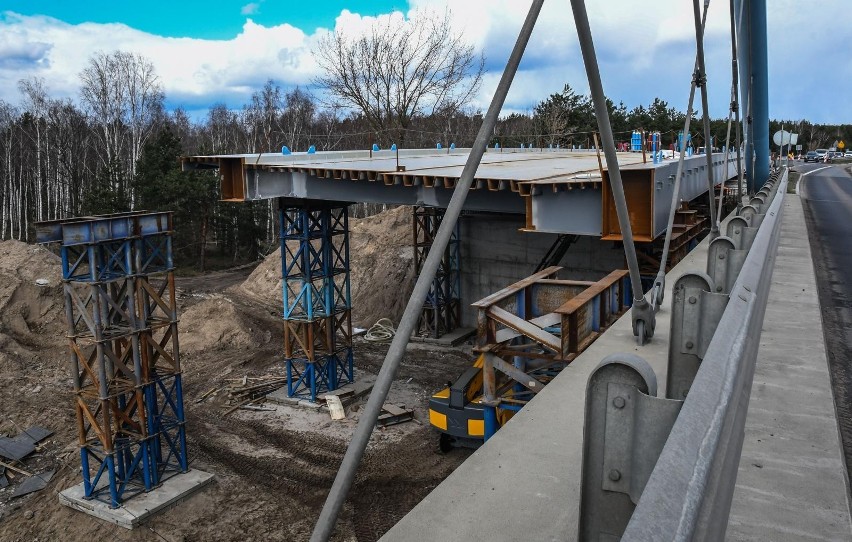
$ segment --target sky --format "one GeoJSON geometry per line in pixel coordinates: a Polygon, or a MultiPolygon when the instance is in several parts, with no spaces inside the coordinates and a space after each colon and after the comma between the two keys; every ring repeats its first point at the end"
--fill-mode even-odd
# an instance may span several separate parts
{"type": "MultiPolygon", "coordinates": [[[[286,89],[299,86],[321,96],[313,81],[320,73],[311,53],[319,39],[332,31],[363,32],[378,20],[410,18],[418,10],[450,10],[454,26],[486,59],[487,72],[472,106],[486,110],[530,3],[523,0],[343,0],[333,1],[255,0],[89,1],[0,0],[0,99],[16,105],[22,102],[16,82],[29,77],[43,78],[50,96],[79,102],[79,76],[92,53],[119,50],[138,52],[152,61],[164,87],[167,108],[184,107],[194,118],[203,118],[208,108],[219,102],[238,109],[269,79],[286,89]]],[[[848,54],[852,9],[844,0],[813,1],[771,0],[768,16],[769,40],[770,117],[833,124],[852,123],[849,84],[852,79],[852,54],[848,54]],[[816,11],[829,16],[808,19],[806,14],[816,11]]],[[[686,109],[695,50],[692,2],[682,0],[586,2],[606,95],[630,108],[660,97],[682,111],[686,109]]],[[[547,0],[502,113],[526,112],[568,83],[578,92],[587,94],[588,86],[568,0],[547,0]]],[[[711,117],[727,117],[730,97],[730,47],[728,1],[712,0],[709,8],[705,44],[711,117]]]]}

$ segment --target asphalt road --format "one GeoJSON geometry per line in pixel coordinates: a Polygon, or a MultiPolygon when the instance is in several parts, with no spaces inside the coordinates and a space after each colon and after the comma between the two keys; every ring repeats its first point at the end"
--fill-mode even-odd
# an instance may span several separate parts
{"type": "Polygon", "coordinates": [[[793,168],[804,175],[800,182],[799,191],[802,198],[814,262],[828,360],[841,436],[848,473],[852,474],[852,177],[850,164],[825,165],[797,164],[793,168]]]}

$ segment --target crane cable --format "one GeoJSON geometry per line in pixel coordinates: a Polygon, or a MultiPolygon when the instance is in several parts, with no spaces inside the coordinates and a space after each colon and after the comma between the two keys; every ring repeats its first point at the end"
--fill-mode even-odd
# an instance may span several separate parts
{"type": "MultiPolygon", "coordinates": [[[[725,152],[724,175],[727,179],[727,173],[730,160],[731,149],[730,148],[730,139],[733,113],[735,106],[735,99],[733,83],[731,90],[732,95],[731,104],[729,108],[729,112],[727,122],[727,127],[725,143],[725,152]]],[[[721,185],[716,216],[717,226],[721,227],[721,217],[725,188],[724,181],[721,185]]]]}

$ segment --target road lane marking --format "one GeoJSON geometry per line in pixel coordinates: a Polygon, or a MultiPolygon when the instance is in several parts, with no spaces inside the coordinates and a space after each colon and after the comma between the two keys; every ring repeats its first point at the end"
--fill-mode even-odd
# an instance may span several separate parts
{"type": "Polygon", "coordinates": [[[805,173],[803,173],[799,176],[803,177],[819,171],[821,171],[825,169],[831,168],[833,166],[825,166],[805,173]]]}

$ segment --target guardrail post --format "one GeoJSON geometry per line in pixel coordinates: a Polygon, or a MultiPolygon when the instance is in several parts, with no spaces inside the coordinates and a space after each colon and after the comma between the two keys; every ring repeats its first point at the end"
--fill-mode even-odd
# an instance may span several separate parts
{"type": "Polygon", "coordinates": [[[713,279],[704,273],[686,273],[674,284],[672,309],[666,393],[668,398],[681,399],[686,397],[727,304],[729,298],[728,294],[717,294],[713,279]]]}
{"type": "Polygon", "coordinates": [[[680,410],[682,402],[656,397],[657,389],[656,377],[650,365],[642,358],[633,354],[614,354],[604,359],[589,378],[586,397],[582,493],[580,508],[579,539],[585,541],[617,541],[626,527],[680,410]]]}
{"type": "Polygon", "coordinates": [[[748,205],[743,206],[738,214],[747,221],[750,227],[759,227],[765,215],[761,214],[759,209],[749,203],[748,205]]]}
{"type": "Polygon", "coordinates": [[[710,242],[707,259],[707,273],[713,281],[715,293],[729,294],[747,256],[749,251],[741,250],[736,250],[736,246],[733,240],[726,236],[722,236],[710,242]]]}
{"type": "Polygon", "coordinates": [[[728,223],[727,228],[727,236],[733,240],[738,250],[749,250],[751,247],[757,234],[758,227],[750,227],[748,221],[740,216],[732,218],[728,223]]]}

